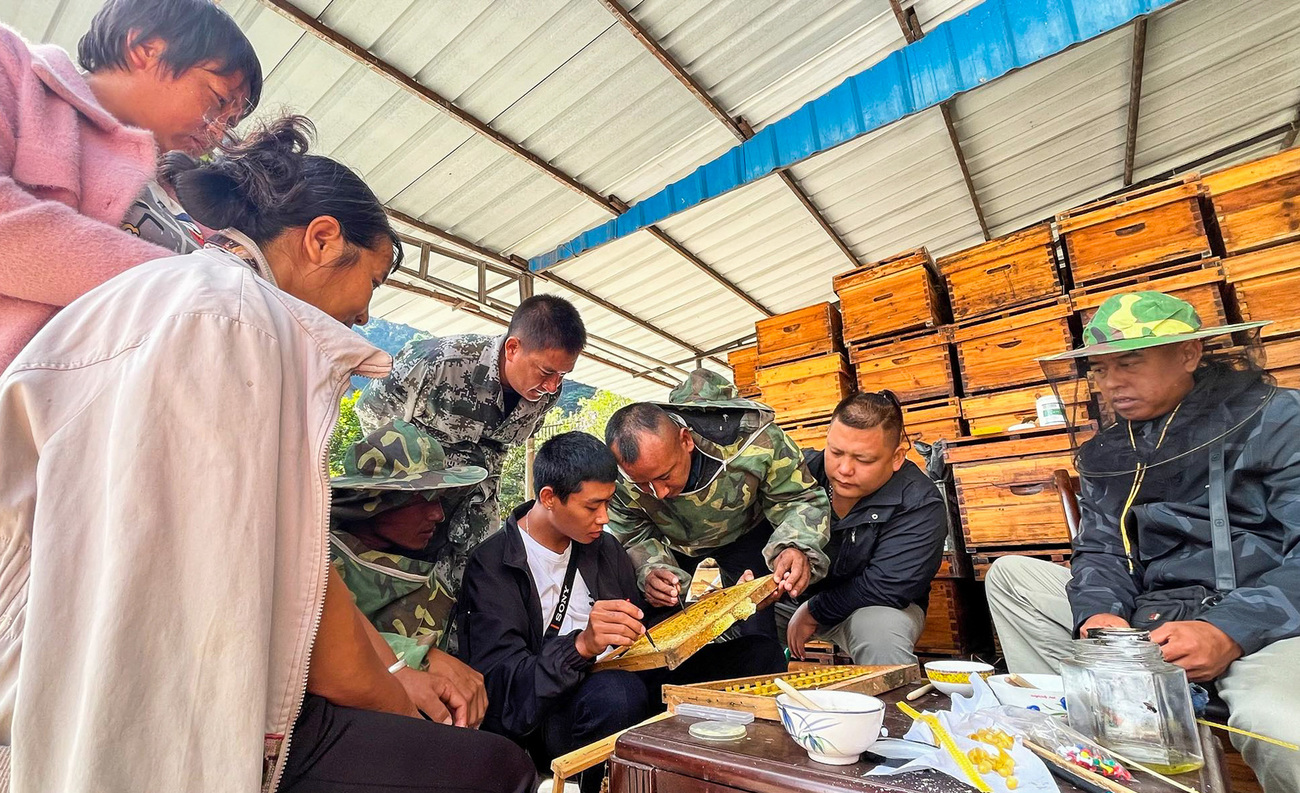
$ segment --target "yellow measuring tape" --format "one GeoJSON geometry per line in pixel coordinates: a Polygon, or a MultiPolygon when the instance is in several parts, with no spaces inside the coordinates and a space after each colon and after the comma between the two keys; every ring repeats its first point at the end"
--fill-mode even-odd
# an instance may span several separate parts
{"type": "Polygon", "coordinates": [[[1249,731],[1210,721],[1206,719],[1200,718],[1196,721],[1206,726],[1225,730],[1225,731],[1272,744],[1292,750],[1300,751],[1300,746],[1295,744],[1270,737],[1249,731]]]}
{"type": "Polygon", "coordinates": [[[922,714],[904,702],[897,702],[898,707],[907,715],[915,720],[920,721],[929,727],[938,745],[947,751],[967,777],[971,784],[983,793],[992,793],[992,788],[983,780],[975,766],[966,754],[961,751],[948,731],[936,717],[930,714],[922,714]]]}

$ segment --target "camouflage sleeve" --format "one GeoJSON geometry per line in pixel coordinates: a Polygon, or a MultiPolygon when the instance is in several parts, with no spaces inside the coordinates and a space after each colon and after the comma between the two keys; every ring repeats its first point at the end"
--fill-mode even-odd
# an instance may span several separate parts
{"type": "MultiPolygon", "coordinates": [[[[364,386],[355,406],[355,410],[362,432],[367,434],[373,432],[381,425],[395,418],[406,419],[406,408],[411,389],[413,377],[417,378],[423,371],[424,367],[417,367],[418,357],[411,355],[409,349],[403,349],[395,358],[392,370],[382,379],[372,380],[364,386]]],[[[415,415],[420,415],[422,406],[421,400],[416,400],[415,415]]],[[[413,385],[420,391],[419,384],[413,385]]]]}
{"type": "MultiPolygon", "coordinates": [[[[1266,409],[1259,429],[1248,440],[1231,476],[1247,471],[1262,471],[1266,513],[1280,525],[1283,533],[1281,544],[1282,554],[1277,566],[1258,576],[1251,585],[1236,588],[1200,618],[1218,627],[1240,645],[1247,656],[1274,642],[1300,636],[1300,392],[1283,389],[1266,409]]],[[[1255,546],[1262,552],[1265,544],[1261,543],[1255,546]]]]}
{"type": "Polygon", "coordinates": [[[757,443],[769,445],[772,455],[766,474],[760,485],[761,506],[767,519],[773,527],[772,536],[763,552],[770,570],[780,552],[792,546],[805,552],[812,569],[812,582],[825,577],[830,561],[822,550],[829,540],[830,502],[825,492],[808,470],[801,449],[774,423],[768,427],[757,443]]]}
{"type": "Polygon", "coordinates": [[[1143,567],[1138,559],[1132,559],[1132,569],[1120,533],[1119,516],[1107,514],[1098,508],[1099,495],[1098,485],[1083,477],[1079,496],[1080,526],[1078,535],[1073,542],[1073,552],[1070,565],[1071,577],[1067,591],[1073,614],[1075,632],[1089,618],[1098,614],[1114,614],[1127,620],[1131,617],[1143,577],[1143,567]]]}
{"type": "Polygon", "coordinates": [[[653,523],[643,510],[634,503],[636,497],[628,491],[628,485],[621,480],[617,486],[615,494],[608,507],[609,521],[606,528],[620,541],[636,569],[637,585],[644,590],[646,576],[653,568],[665,568],[672,572],[685,587],[689,584],[690,575],[676,565],[676,560],[653,523]]]}
{"type": "Polygon", "coordinates": [[[429,648],[428,646],[419,644],[417,638],[404,636],[394,633],[381,632],[380,635],[393,651],[395,655],[403,660],[408,667],[419,670],[423,667],[429,648]]]}

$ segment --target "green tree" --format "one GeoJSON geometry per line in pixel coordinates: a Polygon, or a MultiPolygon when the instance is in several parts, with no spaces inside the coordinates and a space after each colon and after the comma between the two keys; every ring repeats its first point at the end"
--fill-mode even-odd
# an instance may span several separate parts
{"type": "Polygon", "coordinates": [[[328,445],[329,471],[331,476],[341,475],[343,471],[343,459],[347,451],[364,437],[354,408],[361,391],[353,390],[350,394],[343,396],[340,405],[340,416],[328,445]]]}
{"type": "MultiPolygon", "coordinates": [[[[549,413],[535,436],[535,442],[539,445],[554,435],[575,430],[587,432],[603,440],[605,427],[612,414],[625,405],[631,404],[632,400],[602,389],[598,389],[590,396],[579,400],[576,410],[566,413],[558,406],[549,413]]],[[[516,506],[533,496],[524,492],[526,451],[525,446],[521,445],[511,449],[504,460],[498,494],[499,505],[503,519],[516,506]]]]}

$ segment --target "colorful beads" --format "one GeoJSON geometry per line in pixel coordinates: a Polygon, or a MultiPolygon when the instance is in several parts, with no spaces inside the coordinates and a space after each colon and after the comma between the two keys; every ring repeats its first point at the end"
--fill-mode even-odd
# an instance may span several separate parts
{"type": "Polygon", "coordinates": [[[1076,744],[1072,746],[1061,746],[1056,750],[1059,756],[1081,767],[1107,778],[1122,781],[1129,781],[1133,778],[1130,773],[1114,759],[1101,757],[1083,744],[1076,744]]]}

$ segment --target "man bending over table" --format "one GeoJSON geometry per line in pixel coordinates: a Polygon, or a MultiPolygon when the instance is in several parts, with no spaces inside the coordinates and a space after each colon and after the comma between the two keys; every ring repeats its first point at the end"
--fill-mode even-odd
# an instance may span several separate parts
{"type": "MultiPolygon", "coordinates": [[[[661,710],[660,685],[784,672],[786,666],[780,645],[771,638],[750,636],[708,645],[673,671],[592,670],[597,658],[612,648],[627,647],[645,633],[646,606],[636,581],[635,568],[617,540],[604,530],[617,476],[615,457],[597,438],[582,432],[569,432],[552,437],[538,450],[534,466],[537,498],[514,509],[500,532],[485,540],[472,555],[465,572],[461,608],[461,656],[484,676],[490,704],[482,727],[514,738],[543,763],[633,725],[661,710]]],[[[585,791],[598,791],[604,770],[584,774],[580,787],[585,791]]]]}
{"type": "MultiPolygon", "coordinates": [[[[829,503],[825,492],[809,474],[800,449],[774,422],[774,411],[764,404],[738,398],[735,388],[718,374],[700,368],[670,393],[669,403],[637,403],[618,410],[607,423],[606,439],[624,473],[610,506],[610,531],[622,541],[637,569],[637,577],[651,606],[676,606],[699,563],[711,556],[717,563],[725,585],[732,586],[747,572],[772,571],[782,591],[795,598],[827,571],[827,558],[822,550],[829,536],[829,503]]],[[[739,633],[755,633],[776,638],[775,611],[765,608],[736,627],[739,633]]]]}

